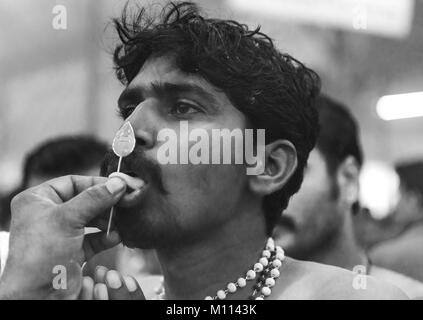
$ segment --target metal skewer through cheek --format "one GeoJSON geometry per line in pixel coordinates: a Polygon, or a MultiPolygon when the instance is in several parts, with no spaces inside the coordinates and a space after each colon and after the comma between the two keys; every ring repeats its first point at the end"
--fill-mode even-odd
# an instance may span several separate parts
{"type": "MultiPolygon", "coordinates": [[[[111,209],[108,222],[107,233],[107,237],[109,236],[111,227],[111,224],[114,212],[114,205],[111,209]]],[[[116,172],[120,172],[122,160],[123,157],[121,156],[120,155],[118,163],[117,170],[116,172]]]]}

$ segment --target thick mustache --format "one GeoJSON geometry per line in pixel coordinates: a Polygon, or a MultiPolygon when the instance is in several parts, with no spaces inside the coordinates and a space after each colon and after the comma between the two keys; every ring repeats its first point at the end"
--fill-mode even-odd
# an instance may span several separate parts
{"type": "MultiPolygon", "coordinates": [[[[134,151],[129,155],[122,159],[121,168],[121,172],[125,173],[132,172],[136,174],[141,178],[147,179],[147,182],[157,187],[159,191],[163,194],[169,194],[164,186],[162,176],[162,171],[159,165],[150,160],[146,158],[144,153],[141,148],[135,147],[134,151]]],[[[118,163],[119,159],[111,149],[106,154],[101,165],[100,175],[106,177],[117,170],[118,163]]]]}

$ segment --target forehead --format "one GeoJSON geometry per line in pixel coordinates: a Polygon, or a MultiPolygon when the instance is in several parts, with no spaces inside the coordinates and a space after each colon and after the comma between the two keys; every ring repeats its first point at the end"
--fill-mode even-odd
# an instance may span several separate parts
{"type": "Polygon", "coordinates": [[[161,56],[157,57],[152,57],[146,60],[135,78],[131,82],[128,87],[134,86],[134,85],[147,87],[153,82],[163,82],[180,83],[200,85],[205,89],[211,90],[212,86],[206,81],[200,77],[185,73],[176,66],[175,59],[171,56],[161,56]]]}
{"type": "Polygon", "coordinates": [[[175,62],[175,59],[171,56],[162,56],[158,57],[152,57],[146,60],[146,61],[134,79],[130,83],[127,88],[128,90],[135,89],[143,89],[148,90],[152,84],[163,83],[167,83],[179,85],[190,85],[199,87],[213,96],[219,103],[220,107],[231,107],[242,114],[239,110],[234,107],[225,92],[212,84],[199,75],[186,73],[179,69],[175,62]]]}
{"type": "Polygon", "coordinates": [[[174,58],[170,56],[161,56],[159,57],[152,57],[146,60],[137,75],[133,80],[130,85],[132,84],[143,85],[147,86],[150,82],[157,81],[165,82],[170,80],[177,81],[182,81],[185,83],[193,83],[197,84],[200,80],[199,78],[191,76],[183,72],[176,66],[174,58]]]}

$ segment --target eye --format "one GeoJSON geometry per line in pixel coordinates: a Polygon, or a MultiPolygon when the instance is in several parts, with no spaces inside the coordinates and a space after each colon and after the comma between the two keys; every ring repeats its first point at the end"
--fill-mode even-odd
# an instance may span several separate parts
{"type": "Polygon", "coordinates": [[[178,101],[171,110],[171,114],[178,115],[187,115],[196,113],[201,112],[201,108],[192,103],[190,103],[183,101],[178,101]]]}

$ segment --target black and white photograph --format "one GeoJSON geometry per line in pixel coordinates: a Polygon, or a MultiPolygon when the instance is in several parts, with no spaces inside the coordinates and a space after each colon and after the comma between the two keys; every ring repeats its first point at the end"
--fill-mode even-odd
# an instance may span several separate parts
{"type": "Polygon", "coordinates": [[[0,273],[0,306],[9,300],[147,300],[144,304],[156,318],[195,318],[221,316],[261,317],[279,307],[260,300],[423,300],[423,0],[0,0],[0,273]]]}

